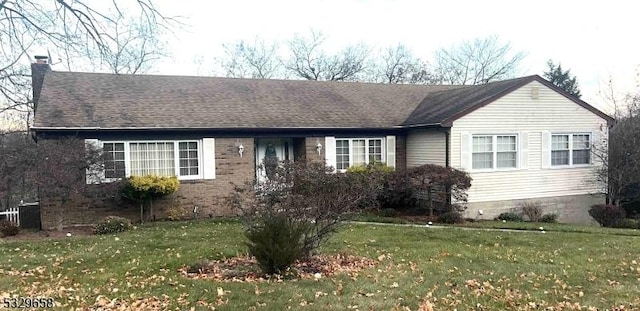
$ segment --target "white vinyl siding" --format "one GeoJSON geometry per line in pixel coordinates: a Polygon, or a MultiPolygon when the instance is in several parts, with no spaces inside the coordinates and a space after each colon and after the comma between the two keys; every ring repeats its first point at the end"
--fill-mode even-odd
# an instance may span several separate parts
{"type": "Polygon", "coordinates": [[[407,136],[406,147],[406,153],[407,167],[414,167],[426,164],[434,164],[442,166],[446,166],[446,133],[442,131],[430,130],[410,130],[407,136]]]}
{"type": "MultiPolygon", "coordinates": [[[[608,136],[606,120],[573,102],[540,83],[534,81],[453,122],[451,133],[451,167],[467,169],[473,178],[472,185],[468,192],[470,202],[485,202],[599,193],[601,189],[596,184],[591,182],[594,166],[600,165],[595,158],[589,158],[591,165],[561,166],[551,166],[551,136],[557,134],[590,134],[590,144],[596,144],[599,140],[594,137],[604,138],[608,136]],[[517,134],[516,149],[517,169],[489,171],[478,171],[471,169],[470,157],[472,136],[485,133],[495,135],[510,135],[517,134]],[[531,99],[532,87],[539,88],[538,99],[531,99]],[[463,143],[466,138],[467,152],[463,143]]],[[[571,160],[585,161],[586,151],[572,155],[571,160]]],[[[577,146],[581,145],[577,142],[569,146],[577,146]]],[[[585,148],[586,142],[580,143],[585,148]]]]}

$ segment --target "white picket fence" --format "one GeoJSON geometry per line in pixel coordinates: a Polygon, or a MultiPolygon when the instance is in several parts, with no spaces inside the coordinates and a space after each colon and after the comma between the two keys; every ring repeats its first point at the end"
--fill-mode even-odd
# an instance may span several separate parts
{"type": "Polygon", "coordinates": [[[3,211],[0,211],[0,219],[5,219],[12,222],[17,223],[15,224],[20,225],[19,220],[19,208],[17,207],[12,207],[14,208],[9,208],[3,211]]]}

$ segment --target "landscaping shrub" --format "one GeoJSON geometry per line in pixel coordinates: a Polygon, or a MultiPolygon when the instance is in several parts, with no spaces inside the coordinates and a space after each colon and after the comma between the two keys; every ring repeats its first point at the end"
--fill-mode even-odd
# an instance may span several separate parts
{"type": "Polygon", "coordinates": [[[495,220],[500,220],[518,222],[523,222],[524,220],[523,216],[521,214],[513,212],[504,212],[495,218],[495,220]]]}
{"type": "Polygon", "coordinates": [[[450,210],[452,211],[445,212],[439,215],[438,218],[438,222],[448,224],[457,224],[465,222],[460,212],[454,210],[450,210]]]}
{"type": "Polygon", "coordinates": [[[165,212],[166,214],[167,219],[171,221],[175,221],[184,220],[188,218],[190,214],[190,209],[184,206],[182,206],[177,203],[173,203],[171,206],[167,207],[165,212]]]}
{"type": "Polygon", "coordinates": [[[526,218],[530,221],[535,222],[539,222],[543,216],[542,207],[540,202],[536,202],[529,201],[525,202],[522,202],[518,204],[518,208],[526,218]]]}
{"type": "Polygon", "coordinates": [[[404,172],[395,172],[388,175],[384,181],[383,188],[378,195],[377,200],[381,209],[393,209],[399,211],[408,211],[416,209],[418,206],[418,202],[414,194],[414,190],[404,172]]]}
{"type": "Polygon", "coordinates": [[[262,225],[256,226],[246,231],[245,234],[248,239],[247,245],[249,250],[249,254],[255,257],[262,271],[267,274],[279,274],[283,272],[303,255],[303,243],[302,238],[307,229],[306,223],[301,221],[294,221],[283,214],[281,215],[275,215],[263,220],[262,225]]]}
{"type": "Polygon", "coordinates": [[[110,234],[127,231],[132,228],[131,221],[127,218],[116,216],[108,216],[97,223],[94,228],[94,234],[110,234]]]}
{"type": "Polygon", "coordinates": [[[640,229],[640,223],[638,220],[631,218],[625,218],[614,224],[613,223],[612,227],[617,228],[636,229],[640,229]]]}
{"type": "Polygon", "coordinates": [[[144,216],[145,204],[149,206],[149,214],[153,216],[153,199],[168,195],[177,191],[179,187],[179,180],[176,176],[169,177],[150,175],[144,176],[131,176],[125,180],[122,192],[124,197],[140,204],[140,221],[144,222],[144,216]]]}
{"type": "MultiPolygon", "coordinates": [[[[259,232],[269,237],[268,231],[276,231],[276,229],[264,229],[283,224],[290,229],[276,235],[291,235],[302,229],[302,251],[300,256],[307,256],[325,240],[346,220],[352,219],[364,211],[377,209],[376,198],[381,188],[382,178],[380,174],[358,173],[334,174],[333,169],[322,163],[313,162],[309,163],[303,161],[294,163],[283,163],[274,168],[270,178],[258,183],[247,183],[243,186],[236,186],[229,200],[230,205],[238,210],[249,238],[259,232]]],[[[286,261],[275,258],[263,260],[273,263],[281,263],[286,261]]],[[[263,256],[281,256],[272,252],[262,251],[263,256]]],[[[277,270],[283,270],[281,265],[269,264],[277,270]]]]}
{"type": "Polygon", "coordinates": [[[16,223],[6,220],[0,220],[0,234],[1,232],[3,236],[14,236],[18,234],[20,230],[20,228],[16,223]]]}
{"type": "Polygon", "coordinates": [[[424,194],[427,208],[429,212],[429,216],[435,216],[434,212],[444,213],[450,210],[450,202],[457,202],[464,210],[464,205],[467,201],[467,191],[471,186],[471,178],[468,173],[453,168],[440,166],[431,164],[424,165],[408,169],[406,173],[407,180],[414,192],[424,194]]]}
{"type": "Polygon", "coordinates": [[[548,223],[557,223],[558,215],[554,213],[550,213],[548,214],[544,214],[539,220],[539,222],[548,223]]]}
{"type": "Polygon", "coordinates": [[[589,210],[589,215],[595,219],[601,226],[606,227],[612,227],[621,222],[626,217],[626,213],[624,209],[620,206],[612,205],[599,204],[597,205],[593,205],[589,210]]]}
{"type": "Polygon", "coordinates": [[[379,216],[386,217],[393,217],[398,216],[398,212],[396,209],[388,208],[382,208],[378,213],[379,216]]]}
{"type": "Polygon", "coordinates": [[[640,218],[640,201],[633,201],[631,202],[625,202],[620,204],[621,207],[625,210],[627,217],[632,218],[640,218]]]}

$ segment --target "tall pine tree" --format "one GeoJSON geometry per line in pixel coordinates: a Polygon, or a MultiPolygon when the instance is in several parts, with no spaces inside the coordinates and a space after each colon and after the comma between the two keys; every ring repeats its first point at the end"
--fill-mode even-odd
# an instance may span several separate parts
{"type": "Polygon", "coordinates": [[[571,75],[570,70],[563,71],[560,62],[556,65],[552,60],[548,60],[547,64],[549,68],[543,74],[544,77],[552,83],[575,97],[580,98],[581,95],[576,77],[571,75]]]}

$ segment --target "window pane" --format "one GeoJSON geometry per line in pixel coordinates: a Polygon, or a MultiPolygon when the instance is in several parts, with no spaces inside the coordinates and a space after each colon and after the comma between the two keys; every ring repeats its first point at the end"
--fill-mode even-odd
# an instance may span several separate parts
{"type": "Polygon", "coordinates": [[[589,149],[590,147],[590,138],[588,134],[582,134],[580,135],[573,135],[573,149],[589,149]]]}
{"type": "Polygon", "coordinates": [[[497,150],[498,152],[505,151],[516,151],[516,136],[497,136],[497,150]]]}
{"type": "Polygon", "coordinates": [[[573,153],[573,163],[574,165],[585,164],[589,164],[590,162],[590,150],[574,150],[573,153]]]}
{"type": "Polygon", "coordinates": [[[103,150],[105,158],[104,161],[104,170],[105,178],[121,178],[125,177],[124,145],[124,143],[103,143],[103,150]]]}
{"type": "Polygon", "coordinates": [[[474,153],[479,152],[489,152],[493,151],[492,148],[492,136],[473,136],[473,151],[474,153]]]}
{"type": "Polygon", "coordinates": [[[353,157],[352,155],[353,162],[353,166],[365,165],[366,163],[365,142],[365,140],[358,139],[360,140],[354,140],[352,141],[353,151],[353,157]]]}
{"type": "Polygon", "coordinates": [[[569,151],[557,151],[555,150],[551,152],[551,159],[552,165],[569,165],[569,151]]]}
{"type": "Polygon", "coordinates": [[[491,152],[487,153],[473,153],[472,158],[472,168],[475,169],[489,169],[493,168],[493,154],[494,153],[491,152]]]}
{"type": "Polygon", "coordinates": [[[336,169],[339,170],[344,170],[348,168],[349,166],[349,141],[347,140],[336,140],[336,169]]]}
{"type": "Polygon", "coordinates": [[[568,150],[569,148],[569,136],[567,135],[552,135],[552,150],[568,150]]]}
{"type": "Polygon", "coordinates": [[[130,143],[130,152],[131,174],[133,176],[153,175],[166,176],[171,176],[175,175],[174,146],[174,142],[150,142],[148,143],[130,143]]]}
{"type": "Polygon", "coordinates": [[[497,163],[496,163],[498,168],[516,168],[516,152],[498,152],[497,155],[497,163]]]}
{"type": "Polygon", "coordinates": [[[378,163],[382,162],[382,140],[380,139],[370,139],[369,142],[369,163],[373,162],[377,162],[378,163]]]}
{"type": "Polygon", "coordinates": [[[198,153],[197,142],[179,142],[179,171],[181,176],[198,175],[198,153]]]}

